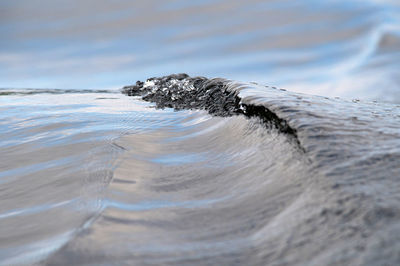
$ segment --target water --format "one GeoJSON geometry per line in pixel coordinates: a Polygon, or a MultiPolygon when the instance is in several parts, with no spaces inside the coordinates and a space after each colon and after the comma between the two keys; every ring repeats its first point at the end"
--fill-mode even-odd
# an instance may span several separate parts
{"type": "Polygon", "coordinates": [[[400,82],[399,78],[400,40],[400,7],[397,1],[159,1],[92,1],[66,2],[17,0],[0,2],[0,133],[0,265],[379,265],[400,265],[400,165],[400,82]],[[243,104],[266,108],[296,131],[295,135],[267,125],[262,118],[239,115],[224,117],[214,116],[203,110],[156,109],[156,104],[122,94],[119,89],[138,80],[178,72],[220,78],[227,90],[237,92],[243,104]]]}
{"type": "Polygon", "coordinates": [[[158,110],[143,102],[111,91],[107,93],[42,94],[6,96],[1,106],[6,109],[1,118],[4,135],[2,139],[2,174],[1,193],[2,211],[0,215],[2,261],[4,265],[36,262],[54,264],[111,264],[117,262],[138,264],[179,263],[183,259],[187,262],[213,260],[226,254],[239,254],[250,248],[246,235],[263,225],[261,221],[278,213],[285,205],[270,204],[260,209],[257,202],[265,202],[264,193],[271,193],[270,197],[289,201],[298,196],[301,190],[300,179],[282,182],[282,177],[290,178],[290,172],[306,171],[307,167],[300,153],[277,132],[267,130],[257,121],[247,121],[244,117],[215,118],[202,111],[188,111],[158,110]],[[278,151],[273,159],[262,151],[278,151]],[[270,167],[276,174],[267,178],[270,167]],[[233,208],[239,211],[228,212],[233,208]],[[232,219],[239,215],[240,219],[232,219]]]}
{"type": "Polygon", "coordinates": [[[285,264],[376,264],[398,262],[399,202],[400,116],[399,105],[344,100],[298,94],[254,84],[224,81],[230,90],[238,91],[243,103],[267,107],[295,128],[301,149],[292,137],[266,126],[257,118],[211,116],[206,111],[161,109],[136,97],[129,97],[117,91],[90,92],[18,91],[8,92],[0,98],[3,111],[0,117],[2,134],[1,149],[1,171],[0,256],[3,265],[36,263],[46,265],[83,264],[186,265],[197,264],[262,265],[266,263],[285,264]]]}
{"type": "Polygon", "coordinates": [[[185,72],[193,76],[221,77],[244,81],[254,81],[295,91],[327,96],[399,102],[400,20],[400,7],[398,1],[373,0],[293,1],[288,0],[250,1],[183,1],[179,0],[121,1],[86,0],[54,2],[50,0],[20,0],[0,2],[0,87],[31,88],[63,88],[98,89],[119,88],[139,79],[143,80],[149,77],[185,72]]]}

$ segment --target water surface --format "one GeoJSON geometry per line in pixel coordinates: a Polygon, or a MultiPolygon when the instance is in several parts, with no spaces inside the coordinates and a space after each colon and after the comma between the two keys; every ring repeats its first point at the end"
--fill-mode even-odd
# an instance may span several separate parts
{"type": "Polygon", "coordinates": [[[193,76],[222,77],[245,81],[255,81],[296,91],[326,96],[399,102],[400,10],[398,1],[373,0],[295,1],[285,0],[183,1],[179,0],[123,1],[82,0],[78,1],[25,0],[7,1],[0,2],[0,32],[3,37],[0,41],[0,87],[33,88],[71,88],[88,89],[119,88],[139,79],[143,80],[149,77],[185,72],[193,76]]]}
{"type": "Polygon", "coordinates": [[[0,3],[0,102],[0,265],[7,265],[113,265],[400,265],[400,203],[400,141],[400,7],[398,1],[371,0],[297,1],[280,0],[220,1],[102,1],[5,0],[0,3]],[[222,77],[229,91],[237,92],[245,104],[267,108],[297,132],[296,139],[254,117],[250,119],[243,116],[218,117],[201,110],[156,109],[154,104],[121,94],[119,88],[150,77],[185,72],[193,76],[222,77]]]}
{"type": "Polygon", "coordinates": [[[229,88],[238,92],[244,103],[267,107],[296,129],[299,143],[293,141],[292,137],[266,126],[260,119],[241,116],[217,117],[200,110],[156,109],[153,104],[113,91],[94,92],[30,91],[9,91],[0,97],[3,111],[0,116],[1,138],[0,192],[1,207],[0,218],[0,257],[3,265],[18,264],[63,265],[67,264],[186,265],[262,265],[266,263],[326,265],[346,264],[363,265],[395,264],[400,261],[398,256],[399,206],[400,113],[398,105],[325,98],[293,93],[255,84],[226,81],[229,88]]]}

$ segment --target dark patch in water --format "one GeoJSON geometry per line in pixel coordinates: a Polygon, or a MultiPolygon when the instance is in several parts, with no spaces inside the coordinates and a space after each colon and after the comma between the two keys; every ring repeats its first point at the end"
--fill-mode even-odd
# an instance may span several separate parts
{"type": "Polygon", "coordinates": [[[109,99],[110,100],[117,99],[119,98],[113,97],[97,97],[96,100],[105,100],[109,99]]]}

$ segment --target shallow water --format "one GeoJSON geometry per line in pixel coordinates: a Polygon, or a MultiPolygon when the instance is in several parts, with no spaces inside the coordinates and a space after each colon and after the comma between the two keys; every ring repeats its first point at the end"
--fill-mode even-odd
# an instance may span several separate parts
{"type": "Polygon", "coordinates": [[[230,90],[238,91],[243,103],[266,106],[296,129],[301,148],[291,137],[265,125],[258,119],[241,116],[215,117],[204,111],[159,109],[137,97],[128,97],[117,91],[89,92],[54,92],[27,94],[18,90],[1,97],[1,171],[0,256],[2,265],[37,263],[41,265],[87,264],[168,265],[244,265],[286,264],[333,265],[341,264],[364,265],[396,264],[400,260],[398,253],[400,168],[397,163],[400,158],[400,119],[399,106],[302,95],[259,85],[226,81],[230,90]]]}
{"type": "Polygon", "coordinates": [[[60,91],[49,94],[45,89],[41,92],[27,95],[25,90],[12,92],[0,97],[1,107],[0,117],[1,137],[1,212],[0,217],[1,229],[1,260],[4,265],[39,259],[63,245],[81,229],[88,225],[93,217],[101,210],[104,191],[112,180],[116,157],[124,150],[114,142],[124,134],[143,133],[179,121],[179,115],[167,114],[160,120],[158,111],[146,108],[147,104],[134,102],[117,92],[84,92],[64,93],[60,91]]]}

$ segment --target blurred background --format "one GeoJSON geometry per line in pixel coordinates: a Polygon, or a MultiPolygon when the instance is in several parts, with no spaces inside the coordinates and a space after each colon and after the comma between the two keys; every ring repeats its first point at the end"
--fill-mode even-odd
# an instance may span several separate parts
{"type": "Polygon", "coordinates": [[[149,77],[179,72],[210,77],[222,77],[243,81],[254,81],[295,91],[326,96],[395,102],[400,102],[400,1],[356,0],[319,1],[315,0],[282,0],[272,1],[246,0],[186,0],[143,0],[139,1],[97,0],[62,1],[58,0],[1,0],[0,8],[0,88],[108,89],[121,87],[149,77]]]}

